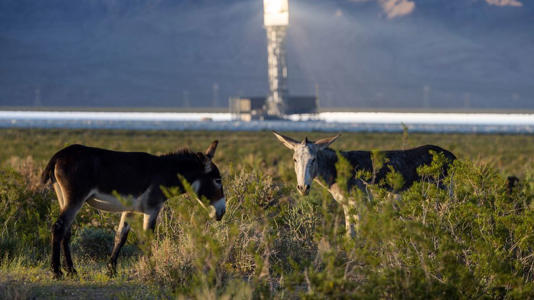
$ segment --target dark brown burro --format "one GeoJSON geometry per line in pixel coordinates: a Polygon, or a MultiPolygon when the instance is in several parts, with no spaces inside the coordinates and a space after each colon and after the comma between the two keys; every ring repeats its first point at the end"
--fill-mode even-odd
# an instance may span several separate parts
{"type": "Polygon", "coordinates": [[[42,183],[52,182],[60,207],[60,214],[52,228],[52,247],[51,268],[56,278],[62,278],[60,262],[60,246],[63,250],[67,274],[76,274],[73,264],[69,247],[71,235],[71,225],[79,209],[86,203],[100,210],[123,213],[116,235],[113,250],[107,267],[111,275],[115,274],[117,259],[121,248],[126,241],[130,226],[127,221],[136,212],[144,215],[143,230],[154,230],[158,214],[166,199],[160,187],[178,187],[181,192],[186,192],[181,179],[186,180],[199,198],[209,199],[213,216],[219,221],[225,213],[226,207],[220,172],[212,161],[218,142],[214,140],[205,153],[183,150],[159,156],[141,152],[120,152],[78,145],[71,145],[57,152],[51,159],[42,174],[42,183]]]}

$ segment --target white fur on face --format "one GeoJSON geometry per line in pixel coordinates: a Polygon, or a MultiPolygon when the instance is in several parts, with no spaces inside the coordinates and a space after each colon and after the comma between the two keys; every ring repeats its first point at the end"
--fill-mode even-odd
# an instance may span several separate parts
{"type": "Polygon", "coordinates": [[[295,169],[297,180],[297,184],[300,186],[304,186],[308,185],[310,186],[315,176],[316,162],[316,149],[314,149],[312,144],[305,145],[299,145],[295,147],[294,151],[295,169]]]}
{"type": "MultiPolygon", "coordinates": [[[[225,197],[222,197],[222,198],[213,203],[212,205],[215,209],[216,216],[219,216],[225,212],[226,208],[226,204],[225,197]]],[[[212,217],[214,217],[213,215],[212,217]]]]}
{"type": "Polygon", "coordinates": [[[198,180],[194,181],[191,185],[191,187],[196,194],[198,194],[199,191],[201,186],[200,180],[198,180]]]}

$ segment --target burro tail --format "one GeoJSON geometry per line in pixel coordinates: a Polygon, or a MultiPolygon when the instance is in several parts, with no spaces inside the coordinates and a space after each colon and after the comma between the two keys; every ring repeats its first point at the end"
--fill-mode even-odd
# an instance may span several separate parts
{"type": "Polygon", "coordinates": [[[53,184],[56,180],[55,177],[54,172],[56,161],[56,156],[52,157],[43,171],[41,175],[41,184],[45,184],[49,181],[51,181],[53,184]]]}

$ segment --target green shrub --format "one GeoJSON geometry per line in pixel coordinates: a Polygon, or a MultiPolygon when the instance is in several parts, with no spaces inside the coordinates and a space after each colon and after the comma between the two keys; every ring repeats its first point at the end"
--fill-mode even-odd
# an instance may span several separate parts
{"type": "Polygon", "coordinates": [[[0,170],[0,212],[0,243],[2,251],[2,256],[7,256],[11,257],[23,253],[28,254],[28,258],[32,260],[38,260],[44,258],[48,252],[41,249],[46,249],[50,242],[49,226],[51,218],[52,205],[50,199],[51,194],[48,190],[39,189],[33,190],[28,188],[28,183],[25,177],[9,167],[2,167],[0,170]]]}
{"type": "MultiPolygon", "coordinates": [[[[302,281],[307,282],[307,290],[303,296],[314,298],[333,297],[365,297],[396,298],[400,296],[408,298],[521,298],[534,296],[532,253],[534,244],[531,233],[534,223],[534,215],[526,199],[512,198],[505,193],[504,179],[491,167],[460,161],[455,164],[452,171],[454,196],[450,197],[448,192],[438,188],[433,181],[425,181],[415,184],[402,195],[402,200],[394,205],[388,197],[376,197],[370,202],[359,202],[360,228],[354,241],[335,239],[316,241],[320,245],[315,262],[305,270],[302,281]]],[[[434,172],[441,163],[439,159],[423,171],[434,172]]],[[[332,236],[324,233],[323,237],[332,236]]]]}

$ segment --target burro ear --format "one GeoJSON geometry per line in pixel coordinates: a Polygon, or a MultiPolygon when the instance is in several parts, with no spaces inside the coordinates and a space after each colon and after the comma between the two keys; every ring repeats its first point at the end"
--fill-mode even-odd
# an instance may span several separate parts
{"type": "Polygon", "coordinates": [[[218,145],[218,140],[214,140],[216,141],[213,141],[206,151],[205,154],[210,160],[213,158],[216,151],[216,149],[218,145]]]}
{"type": "Polygon", "coordinates": [[[326,148],[334,142],[340,135],[340,134],[337,135],[333,137],[325,138],[324,138],[317,141],[315,143],[321,150],[326,148]]]}
{"type": "Polygon", "coordinates": [[[292,150],[294,150],[295,146],[299,144],[300,143],[291,138],[280,134],[277,132],[273,130],[272,132],[278,140],[282,142],[286,147],[292,150]]]}

